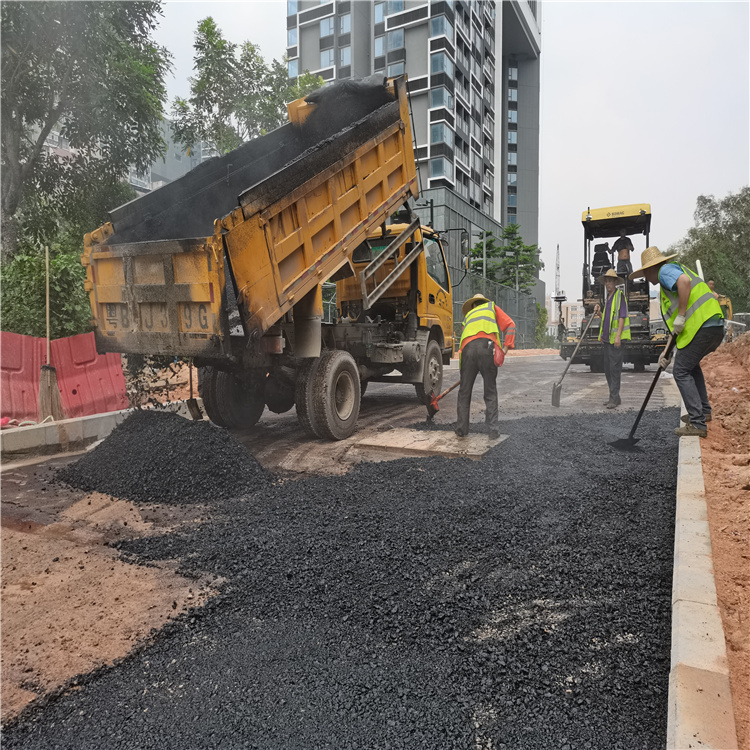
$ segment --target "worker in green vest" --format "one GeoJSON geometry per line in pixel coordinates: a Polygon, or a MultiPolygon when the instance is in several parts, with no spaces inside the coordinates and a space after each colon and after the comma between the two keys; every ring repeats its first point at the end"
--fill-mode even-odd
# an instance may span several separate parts
{"type": "MultiPolygon", "coordinates": [[[[673,374],[687,411],[682,420],[686,423],[674,431],[679,436],[707,437],[707,422],[711,420],[711,408],[700,363],[703,358],[718,348],[724,336],[724,317],[720,306],[708,285],[696,273],[680,263],[670,262],[677,254],[664,256],[656,247],[648,247],[641,254],[641,268],[630,275],[631,279],[645,277],[650,284],[660,284],[661,311],[667,326],[676,338],[676,351],[673,374]]],[[[658,363],[665,369],[670,362],[663,354],[658,363]]]]}
{"type": "MultiPolygon", "coordinates": [[[[611,267],[607,272],[598,278],[598,282],[605,287],[604,311],[599,332],[599,339],[602,343],[604,370],[609,390],[609,399],[603,404],[609,409],[613,409],[621,404],[620,389],[623,360],[623,353],[622,341],[631,340],[628,305],[622,287],[625,282],[611,267]]],[[[594,309],[594,316],[602,312],[598,303],[594,309]]]]}
{"type": "Polygon", "coordinates": [[[496,381],[498,371],[508,350],[515,347],[515,325],[512,319],[497,305],[482,294],[476,294],[464,303],[462,309],[464,320],[459,352],[460,383],[457,407],[457,420],[455,432],[458,437],[464,437],[469,433],[471,396],[477,375],[481,374],[484,386],[485,420],[489,430],[489,438],[494,439],[499,438],[498,401],[496,381]],[[501,330],[505,336],[501,343],[501,330]]]}

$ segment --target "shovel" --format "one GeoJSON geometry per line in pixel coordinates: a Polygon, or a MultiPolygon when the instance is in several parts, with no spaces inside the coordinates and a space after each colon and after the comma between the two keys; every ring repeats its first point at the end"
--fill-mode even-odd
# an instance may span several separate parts
{"type": "MultiPolygon", "coordinates": [[[[628,437],[624,439],[619,439],[608,444],[622,451],[635,451],[640,450],[635,446],[639,439],[634,437],[635,432],[661,373],[665,369],[660,366],[652,382],[639,413],[632,428],[628,437]]],[[[670,339],[664,351],[664,356],[669,357],[676,340],[674,333],[670,339]]]]}
{"type": "Polygon", "coordinates": [[[426,404],[428,412],[428,421],[430,421],[439,410],[438,401],[443,398],[460,385],[460,379],[439,395],[435,396],[434,392],[430,391],[430,401],[426,404]]]}
{"type": "Polygon", "coordinates": [[[580,338],[559,381],[553,385],[552,396],[552,406],[559,407],[560,405],[560,399],[562,382],[581,344],[590,325],[593,320],[594,316],[592,315],[588,322],[584,331],[580,338]]]}
{"type": "Polygon", "coordinates": [[[196,398],[194,398],[193,383],[193,369],[192,360],[188,363],[189,369],[189,377],[190,397],[186,402],[188,410],[193,420],[198,421],[204,420],[200,407],[196,398]]]}

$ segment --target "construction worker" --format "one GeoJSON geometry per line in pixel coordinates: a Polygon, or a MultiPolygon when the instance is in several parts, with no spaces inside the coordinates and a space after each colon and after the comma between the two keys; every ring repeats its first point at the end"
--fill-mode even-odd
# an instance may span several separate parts
{"type": "Polygon", "coordinates": [[[612,253],[617,252],[617,273],[625,278],[632,273],[632,266],[630,258],[631,254],[634,250],[632,242],[624,230],[620,232],[620,237],[614,243],[612,247],[612,253]]]}
{"type": "MultiPolygon", "coordinates": [[[[597,280],[605,287],[604,312],[599,332],[599,339],[602,343],[603,351],[604,372],[609,389],[609,400],[603,404],[609,409],[614,409],[621,404],[620,392],[621,376],[624,354],[621,342],[631,339],[628,308],[625,295],[620,287],[624,284],[624,280],[612,269],[610,269],[597,280]]],[[[598,303],[594,309],[594,315],[600,314],[601,308],[598,303]]]]}
{"type": "MultiPolygon", "coordinates": [[[[677,254],[665,256],[655,247],[648,247],[641,255],[641,268],[631,274],[630,279],[645,277],[650,284],[660,284],[661,311],[668,328],[676,338],[676,351],[673,375],[688,413],[682,420],[686,423],[675,431],[676,435],[707,437],[706,423],[711,420],[711,410],[700,362],[704,357],[718,348],[724,335],[724,317],[720,306],[708,285],[696,273],[680,263],[669,263],[677,254]]],[[[662,355],[658,364],[665,369],[671,358],[662,355]]]]}
{"type": "Polygon", "coordinates": [[[456,436],[465,437],[469,431],[471,396],[477,374],[481,373],[484,386],[485,420],[489,428],[489,435],[492,439],[499,437],[498,418],[498,403],[496,381],[498,367],[507,351],[515,347],[515,325],[512,319],[498,306],[479,293],[465,302],[462,307],[464,319],[459,351],[460,375],[460,385],[458,399],[456,436]],[[500,331],[504,331],[504,344],[501,344],[500,331]],[[502,352],[496,359],[495,346],[502,352]]]}

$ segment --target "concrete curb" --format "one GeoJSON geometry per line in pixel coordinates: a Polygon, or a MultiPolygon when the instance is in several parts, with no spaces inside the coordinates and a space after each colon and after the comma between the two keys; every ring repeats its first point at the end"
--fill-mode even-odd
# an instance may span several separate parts
{"type": "MultiPolygon", "coordinates": [[[[0,432],[0,452],[4,459],[30,453],[49,453],[66,452],[84,447],[106,437],[135,410],[126,409],[117,411],[17,428],[7,429],[0,432]]],[[[190,417],[185,401],[165,403],[163,411],[172,411],[186,418],[190,417]]],[[[197,399],[203,413],[202,399],[197,399]]]]}
{"type": "Polygon", "coordinates": [[[724,633],[717,601],[701,459],[700,437],[682,437],[679,442],[672,601],[671,663],[668,698],[667,750],[684,750],[692,748],[735,750],[738,746],[731,694],[724,633]]]}

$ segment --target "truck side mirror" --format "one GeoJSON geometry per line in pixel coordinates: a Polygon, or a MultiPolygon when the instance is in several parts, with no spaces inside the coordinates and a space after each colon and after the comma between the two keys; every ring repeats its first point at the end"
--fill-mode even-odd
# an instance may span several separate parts
{"type": "Polygon", "coordinates": [[[460,236],[460,242],[461,252],[467,259],[470,253],[469,240],[469,233],[463,229],[460,236]]]}

